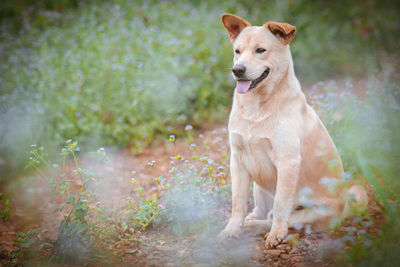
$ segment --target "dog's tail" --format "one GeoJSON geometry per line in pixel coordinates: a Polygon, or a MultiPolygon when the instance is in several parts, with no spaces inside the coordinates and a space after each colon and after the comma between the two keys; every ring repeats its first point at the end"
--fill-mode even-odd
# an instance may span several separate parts
{"type": "Polygon", "coordinates": [[[352,185],[348,190],[346,195],[345,204],[343,212],[344,217],[350,216],[355,214],[359,214],[367,210],[368,204],[368,196],[366,190],[360,185],[352,185]]]}

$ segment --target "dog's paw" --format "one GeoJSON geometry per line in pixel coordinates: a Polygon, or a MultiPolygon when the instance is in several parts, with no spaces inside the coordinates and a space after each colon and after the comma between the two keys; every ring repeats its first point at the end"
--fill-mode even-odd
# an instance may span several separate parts
{"type": "Polygon", "coordinates": [[[279,243],[280,244],[287,234],[288,232],[287,228],[282,227],[279,229],[275,229],[269,233],[266,239],[265,246],[268,249],[276,247],[279,243]]]}
{"type": "Polygon", "coordinates": [[[264,234],[271,229],[272,221],[268,220],[249,220],[249,219],[244,221],[244,229],[245,231],[254,235],[260,235],[264,234]]]}
{"type": "Polygon", "coordinates": [[[239,226],[233,226],[228,224],[226,228],[219,234],[217,238],[217,242],[221,243],[227,240],[232,239],[237,239],[240,235],[242,232],[242,228],[239,226]]]}
{"type": "Polygon", "coordinates": [[[263,216],[260,216],[254,211],[252,212],[248,215],[246,216],[244,221],[245,221],[246,224],[246,221],[258,220],[265,219],[261,217],[263,216]]]}

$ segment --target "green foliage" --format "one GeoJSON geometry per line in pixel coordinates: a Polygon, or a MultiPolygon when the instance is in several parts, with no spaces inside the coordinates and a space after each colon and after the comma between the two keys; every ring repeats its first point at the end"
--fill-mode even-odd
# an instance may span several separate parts
{"type": "Polygon", "coordinates": [[[0,24],[4,24],[8,27],[8,31],[17,32],[22,28],[28,24],[34,23],[35,27],[43,28],[50,26],[55,21],[48,17],[57,17],[58,13],[62,13],[72,8],[78,8],[80,0],[27,0],[3,0],[0,9],[0,24]],[[5,24],[11,20],[13,24],[5,24]]]}
{"type": "MultiPolygon", "coordinates": [[[[32,168],[48,180],[53,194],[57,193],[63,198],[58,211],[64,212],[64,216],[60,223],[58,237],[54,245],[56,260],[63,262],[73,262],[86,259],[94,246],[107,247],[112,248],[116,243],[131,242],[139,243],[138,233],[145,230],[160,214],[161,210],[158,200],[162,188],[161,183],[161,178],[156,178],[161,190],[150,199],[145,197],[145,191],[140,185],[136,185],[137,198],[129,197],[123,209],[115,211],[98,201],[97,192],[97,187],[101,181],[99,181],[98,166],[109,160],[103,147],[90,154],[91,160],[90,168],[81,168],[78,158],[79,150],[78,143],[69,139],[61,150],[59,162],[55,161],[49,161],[46,151],[43,147],[32,145],[27,167],[32,168]],[[72,161],[74,166],[72,171],[68,162],[72,161]]],[[[132,178],[133,183],[137,182],[132,178]]]]}
{"type": "Polygon", "coordinates": [[[40,237],[40,233],[42,229],[30,229],[25,232],[17,232],[16,235],[15,245],[14,249],[10,252],[5,253],[6,257],[8,258],[9,262],[8,262],[10,266],[18,266],[22,265],[22,259],[36,256],[40,251],[47,247],[52,246],[49,243],[42,241],[40,237]]]}
{"type": "MultiPolygon", "coordinates": [[[[180,155],[176,155],[171,158],[169,174],[172,174],[171,182],[165,186],[169,190],[164,192],[162,199],[166,206],[165,215],[166,220],[171,223],[171,229],[173,233],[178,236],[182,236],[204,234],[214,234],[222,228],[223,219],[220,213],[221,207],[228,204],[230,200],[230,186],[226,172],[228,167],[229,158],[226,145],[221,137],[215,137],[211,145],[205,141],[201,144],[194,143],[193,135],[191,131],[192,127],[188,124],[185,128],[187,132],[187,145],[192,155],[185,159],[180,155]],[[199,153],[198,146],[203,147],[203,150],[212,152],[213,157],[206,154],[199,153]]],[[[170,137],[169,142],[174,142],[174,137],[170,137]]]]}
{"type": "MultiPolygon", "coordinates": [[[[11,204],[9,199],[3,199],[5,200],[0,200],[0,221],[10,220],[11,204]]],[[[0,192],[0,196],[2,195],[0,192]]]]}
{"type": "MultiPolygon", "coordinates": [[[[220,230],[222,221],[218,212],[221,202],[227,204],[230,198],[229,184],[226,175],[228,159],[226,144],[221,137],[216,137],[211,144],[206,141],[201,144],[195,144],[191,126],[187,125],[185,129],[189,148],[192,152],[191,158],[185,159],[179,155],[172,157],[170,173],[173,178],[167,179],[162,176],[158,176],[154,178],[158,190],[149,198],[133,170],[130,182],[134,193],[129,195],[121,208],[112,208],[106,203],[99,201],[99,187],[102,181],[97,168],[110,160],[102,147],[95,152],[90,154],[90,164],[86,163],[84,169],[80,162],[81,152],[76,141],[68,140],[62,149],[59,158],[50,159],[43,146],[32,145],[27,168],[32,168],[39,174],[47,179],[51,186],[52,194],[57,194],[62,200],[59,210],[64,216],[60,223],[57,240],[52,244],[51,261],[79,263],[87,261],[94,257],[94,248],[106,249],[110,251],[117,246],[125,244],[137,244],[141,242],[141,233],[156,224],[162,222],[170,223],[173,233],[179,236],[190,234],[201,233],[220,230]],[[198,145],[213,153],[216,159],[198,152],[198,145]]],[[[31,254],[15,254],[12,258],[18,259],[29,258],[31,254]]],[[[156,161],[151,161],[147,165],[152,168],[157,168],[156,161]]],[[[170,136],[168,140],[174,147],[175,136],[170,136]]],[[[34,244],[41,244],[39,239],[34,244]]],[[[30,242],[34,240],[26,238],[30,242]]]]}
{"type": "Polygon", "coordinates": [[[90,147],[104,145],[132,146],[137,151],[154,141],[157,136],[164,136],[172,132],[181,136],[182,131],[170,127],[189,123],[197,127],[202,121],[225,117],[232,92],[232,83],[230,78],[231,46],[220,20],[222,12],[233,12],[260,26],[268,20],[286,21],[297,26],[297,35],[292,45],[292,49],[297,73],[302,81],[327,78],[337,74],[360,75],[367,69],[374,66],[380,55],[370,51],[398,51],[397,35],[391,33],[398,31],[397,11],[387,3],[341,1],[333,3],[302,1],[258,1],[249,5],[245,0],[234,3],[217,3],[213,1],[97,1],[93,2],[77,1],[36,1],[20,1],[7,1],[3,10],[36,10],[12,21],[25,21],[19,37],[2,30],[0,56],[0,102],[2,123],[0,127],[0,156],[18,165],[28,144],[47,141],[49,147],[71,137],[90,147]]]}
{"type": "Polygon", "coordinates": [[[355,183],[357,178],[361,178],[367,181],[372,187],[378,201],[384,208],[385,221],[380,226],[377,234],[368,234],[364,229],[363,221],[358,219],[359,225],[344,236],[344,240],[352,246],[343,259],[344,261],[352,263],[356,266],[392,266],[397,263],[400,249],[398,244],[400,201],[399,203],[400,185],[399,179],[400,167],[400,140],[399,136],[400,128],[400,99],[398,83],[393,77],[388,79],[380,75],[371,77],[368,83],[367,100],[361,100],[347,91],[354,86],[351,81],[346,82],[345,88],[340,88],[333,82],[325,86],[327,92],[322,95],[315,94],[314,97],[318,107],[324,117],[330,132],[339,150],[343,160],[346,172],[345,179],[348,183],[355,183]]]}
{"type": "MultiPolygon", "coordinates": [[[[59,227],[59,235],[56,244],[56,249],[64,261],[76,256],[80,258],[90,243],[90,237],[88,233],[90,226],[89,201],[94,201],[96,198],[93,188],[96,179],[96,173],[92,171],[82,169],[79,167],[76,154],[79,150],[76,141],[67,140],[65,145],[60,154],[63,159],[61,167],[58,163],[50,163],[47,158],[47,154],[43,147],[38,147],[32,144],[31,156],[27,166],[35,169],[43,176],[47,178],[52,187],[53,195],[56,190],[62,196],[63,200],[60,206],[60,212],[65,208],[69,208],[69,210],[62,220],[59,227]],[[65,163],[70,156],[73,160],[76,168],[71,173],[67,173],[65,163]],[[78,179],[81,185],[78,193],[74,193],[72,188],[78,179]]],[[[98,164],[105,158],[104,151],[98,150],[98,164]]]]}
{"type": "MultiPolygon", "coordinates": [[[[67,19],[64,25],[48,28],[41,32],[34,29],[25,37],[5,43],[4,51],[14,50],[14,55],[2,54],[2,105],[8,109],[6,119],[16,116],[24,118],[24,112],[29,114],[29,121],[34,121],[31,130],[37,132],[32,136],[18,136],[19,139],[34,138],[59,140],[71,136],[81,140],[125,146],[129,145],[139,149],[153,141],[156,135],[167,133],[169,125],[182,124],[189,120],[198,125],[205,117],[212,118],[217,104],[228,103],[227,90],[229,81],[224,70],[228,70],[228,51],[222,53],[219,44],[224,43],[225,35],[219,34],[221,29],[212,26],[218,21],[218,13],[210,14],[203,8],[193,12],[189,4],[185,4],[178,9],[172,8],[166,1],[154,6],[154,3],[123,2],[118,4],[89,5],[67,19]],[[33,40],[28,51],[25,42],[33,40]],[[38,123],[42,125],[41,129],[35,128],[38,123]]],[[[10,121],[6,132],[12,133],[5,138],[13,138],[14,131],[21,128],[19,123],[10,121]]]]}

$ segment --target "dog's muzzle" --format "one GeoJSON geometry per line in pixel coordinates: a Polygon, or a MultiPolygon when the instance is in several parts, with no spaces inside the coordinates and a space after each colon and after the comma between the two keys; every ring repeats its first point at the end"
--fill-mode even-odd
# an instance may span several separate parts
{"type": "Polygon", "coordinates": [[[252,80],[250,86],[249,90],[253,89],[254,88],[269,75],[270,70],[268,67],[259,77],[254,80],[252,80]]]}
{"type": "Polygon", "coordinates": [[[236,91],[241,94],[243,94],[254,88],[269,75],[270,70],[268,67],[259,77],[253,80],[246,80],[238,79],[237,82],[236,87],[236,91]]]}

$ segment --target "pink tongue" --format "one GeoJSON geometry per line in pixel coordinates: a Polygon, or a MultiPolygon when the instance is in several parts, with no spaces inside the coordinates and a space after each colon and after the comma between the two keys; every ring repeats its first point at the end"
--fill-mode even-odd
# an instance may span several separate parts
{"type": "Polygon", "coordinates": [[[237,83],[236,88],[237,92],[242,94],[247,92],[249,89],[251,82],[252,81],[244,81],[238,80],[237,83]]]}

